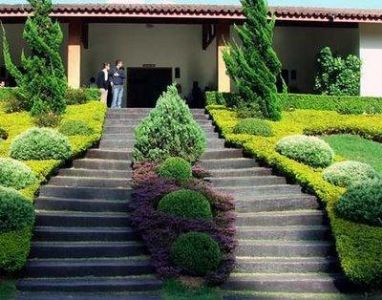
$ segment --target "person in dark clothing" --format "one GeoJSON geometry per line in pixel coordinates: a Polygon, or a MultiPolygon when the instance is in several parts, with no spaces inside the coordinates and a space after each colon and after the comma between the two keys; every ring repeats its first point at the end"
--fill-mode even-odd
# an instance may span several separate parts
{"type": "Polygon", "coordinates": [[[112,68],[110,75],[111,73],[111,81],[113,89],[113,99],[112,103],[111,108],[121,108],[122,105],[123,93],[126,75],[123,67],[123,63],[122,60],[117,60],[115,65],[116,66],[112,68]]]}
{"type": "Polygon", "coordinates": [[[107,99],[109,82],[109,78],[110,64],[108,63],[104,63],[103,66],[102,70],[97,73],[96,80],[96,84],[99,89],[101,93],[101,102],[107,104],[107,99]]]}
{"type": "Polygon", "coordinates": [[[199,86],[197,81],[194,81],[193,83],[193,87],[191,92],[191,96],[192,98],[191,103],[192,107],[201,107],[203,100],[203,95],[201,90],[199,86]]]}

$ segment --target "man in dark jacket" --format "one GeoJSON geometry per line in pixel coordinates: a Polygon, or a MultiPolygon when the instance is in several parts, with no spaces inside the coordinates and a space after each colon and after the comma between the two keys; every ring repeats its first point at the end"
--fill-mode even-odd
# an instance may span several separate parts
{"type": "Polygon", "coordinates": [[[103,67],[102,70],[97,73],[96,80],[96,84],[99,89],[101,93],[101,102],[107,104],[107,99],[109,82],[109,78],[110,64],[108,63],[103,63],[103,67]]]}
{"type": "Polygon", "coordinates": [[[122,60],[117,60],[115,65],[116,66],[112,68],[110,75],[111,73],[111,80],[113,88],[113,98],[111,108],[121,108],[122,104],[124,86],[126,77],[124,67],[123,69],[123,64],[122,60]]]}

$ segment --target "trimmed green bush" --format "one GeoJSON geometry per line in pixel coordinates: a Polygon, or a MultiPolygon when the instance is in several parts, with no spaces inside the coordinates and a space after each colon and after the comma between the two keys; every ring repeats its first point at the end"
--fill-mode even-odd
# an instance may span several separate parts
{"type": "Polygon", "coordinates": [[[35,214],[33,204],[26,198],[22,194],[18,192],[14,189],[0,186],[0,233],[23,229],[28,226],[32,226],[34,222],[35,214]]]}
{"type": "Polygon", "coordinates": [[[330,166],[323,171],[323,178],[327,181],[337,186],[346,187],[357,182],[362,181],[380,178],[379,174],[368,164],[355,161],[342,161],[334,164],[330,166]]]}
{"type": "Polygon", "coordinates": [[[338,215],[346,219],[372,225],[382,226],[382,180],[378,179],[379,180],[370,180],[359,182],[350,186],[346,192],[341,197],[336,207],[336,211],[338,215]]]}
{"type": "Polygon", "coordinates": [[[192,167],[190,163],[182,158],[178,157],[169,157],[161,164],[158,170],[158,174],[162,177],[163,177],[180,181],[186,181],[191,178],[192,178],[192,167]]]}
{"type": "Polygon", "coordinates": [[[1,139],[6,140],[8,138],[8,134],[6,130],[0,127],[0,141],[1,139]]]}
{"type": "Polygon", "coordinates": [[[39,115],[34,118],[34,123],[39,127],[57,127],[59,124],[61,120],[61,116],[59,115],[57,115],[51,112],[50,112],[43,114],[39,115]]]}
{"type": "Polygon", "coordinates": [[[94,134],[94,130],[88,126],[87,122],[86,122],[82,120],[67,120],[62,122],[59,128],[59,132],[63,134],[68,136],[81,135],[87,136],[93,134],[94,134]]]}
{"type": "Polygon", "coordinates": [[[326,167],[330,165],[333,161],[334,156],[334,152],[329,145],[324,141],[316,137],[307,136],[303,135],[292,135],[282,138],[276,145],[276,149],[279,153],[288,157],[292,159],[314,167],[326,167]]]}
{"type": "Polygon", "coordinates": [[[329,111],[336,111],[343,114],[357,114],[370,113],[368,114],[382,113],[382,98],[374,97],[346,96],[333,96],[327,95],[305,94],[292,94],[280,94],[280,98],[282,103],[283,110],[302,109],[322,110],[329,111]]]}
{"type": "Polygon", "coordinates": [[[84,89],[87,101],[99,101],[100,99],[101,94],[99,89],[97,88],[86,88],[84,89]]]}
{"type": "Polygon", "coordinates": [[[265,120],[253,118],[247,118],[249,119],[244,119],[239,121],[232,131],[237,134],[246,134],[262,136],[269,137],[267,136],[272,136],[272,129],[270,125],[265,120]]]}
{"type": "Polygon", "coordinates": [[[179,266],[192,275],[197,275],[201,276],[207,274],[208,272],[216,270],[220,263],[222,258],[221,251],[217,242],[211,238],[208,234],[199,232],[189,232],[179,236],[173,244],[171,248],[171,258],[175,264],[179,266]]]}
{"type": "Polygon", "coordinates": [[[66,102],[68,105],[79,104],[83,104],[87,102],[87,95],[85,89],[82,88],[78,89],[68,88],[65,97],[66,102]]]}
{"type": "Polygon", "coordinates": [[[65,136],[55,130],[46,128],[32,128],[27,131],[17,136],[11,145],[10,156],[13,158],[21,160],[47,160],[51,159],[60,160],[64,160],[70,157],[72,153],[69,141],[65,136]]]}
{"type": "Polygon", "coordinates": [[[171,85],[159,98],[156,106],[144,120],[139,124],[135,130],[135,137],[136,141],[133,152],[134,161],[155,161],[160,162],[169,157],[177,156],[191,162],[196,161],[204,151],[206,144],[205,134],[199,124],[194,120],[191,112],[185,102],[179,95],[175,85],[171,85]]]}
{"type": "Polygon", "coordinates": [[[211,219],[212,217],[211,207],[209,202],[207,198],[202,194],[192,190],[182,189],[170,193],[166,195],[159,201],[158,208],[159,210],[172,215],[184,218],[195,219],[211,219]]]}
{"type": "Polygon", "coordinates": [[[32,171],[28,166],[21,162],[10,158],[0,158],[0,186],[10,187],[14,188],[18,190],[23,188],[35,182],[36,178],[32,171]]]}

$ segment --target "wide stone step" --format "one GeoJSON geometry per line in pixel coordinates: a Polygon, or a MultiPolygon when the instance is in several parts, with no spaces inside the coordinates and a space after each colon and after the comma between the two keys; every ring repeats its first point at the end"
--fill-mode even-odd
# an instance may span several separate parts
{"type": "Polygon", "coordinates": [[[55,197],[69,198],[82,199],[101,199],[122,200],[126,200],[130,199],[132,189],[128,188],[107,188],[85,187],[70,187],[50,185],[45,185],[40,190],[40,196],[55,197]]]}
{"type": "Polygon", "coordinates": [[[322,225],[328,223],[322,211],[316,210],[296,210],[294,211],[271,212],[243,213],[237,213],[236,222],[236,226],[277,226],[300,225],[322,225]]]}
{"type": "Polygon", "coordinates": [[[86,154],[87,159],[88,158],[104,159],[121,160],[131,160],[132,158],[132,151],[124,151],[114,150],[94,149],[90,149],[86,154]]]}
{"type": "MultiPolygon", "coordinates": [[[[105,125],[104,128],[104,136],[111,133],[117,134],[115,133],[133,133],[136,127],[136,125],[127,124],[124,124],[120,125],[105,125]]],[[[201,127],[205,132],[206,133],[210,133],[215,132],[215,128],[211,125],[207,124],[202,124],[201,127]]]]}
{"type": "Polygon", "coordinates": [[[220,177],[237,177],[258,176],[267,176],[272,174],[272,170],[270,168],[256,167],[252,167],[250,168],[230,169],[226,169],[218,170],[220,169],[212,170],[208,171],[211,175],[211,176],[219,178],[220,177]]]}
{"type": "Polygon", "coordinates": [[[17,286],[18,289],[24,291],[51,291],[55,292],[59,291],[64,292],[122,292],[145,291],[157,290],[161,288],[162,282],[154,277],[145,275],[144,276],[120,277],[100,277],[96,278],[92,277],[74,278],[70,279],[56,278],[37,278],[33,279],[29,278],[23,279],[18,281],[17,286]]]}
{"type": "MultiPolygon", "coordinates": [[[[201,158],[202,160],[213,159],[217,159],[236,158],[240,158],[244,155],[241,149],[235,149],[231,148],[231,149],[226,148],[224,149],[208,149],[202,154],[201,158]]],[[[211,134],[218,134],[216,133],[208,133],[211,134]]]]}
{"type": "Polygon", "coordinates": [[[128,227],[63,227],[59,226],[35,226],[33,235],[35,241],[67,241],[69,242],[74,241],[119,241],[138,240],[139,236],[134,230],[128,227]]]}
{"type": "Polygon", "coordinates": [[[126,212],[128,209],[128,201],[122,200],[115,200],[93,199],[73,199],[69,198],[47,197],[39,197],[35,203],[35,208],[42,210],[55,210],[62,211],[67,210],[71,211],[94,212],[126,212]]]}
{"type": "Polygon", "coordinates": [[[216,187],[221,191],[233,194],[236,199],[251,199],[258,196],[271,196],[276,195],[295,194],[301,192],[301,187],[297,185],[283,184],[279,184],[275,185],[253,186],[250,187],[246,186],[234,186],[216,187]]]}
{"type": "Polygon", "coordinates": [[[293,273],[326,272],[340,272],[340,267],[338,261],[335,257],[236,257],[236,265],[235,272],[242,273],[285,273],[289,272],[293,273]]]}
{"type": "Polygon", "coordinates": [[[215,170],[216,169],[233,169],[242,168],[257,167],[258,165],[256,161],[252,159],[244,158],[232,158],[228,159],[210,159],[206,160],[204,159],[200,160],[200,165],[207,169],[215,170]]]}
{"type": "Polygon", "coordinates": [[[233,186],[261,186],[271,184],[269,185],[283,184],[287,183],[284,177],[272,176],[248,176],[246,177],[210,177],[206,179],[211,182],[214,186],[218,187],[233,186]]]}
{"type": "Polygon", "coordinates": [[[245,274],[231,275],[230,279],[222,287],[226,289],[244,290],[249,291],[247,290],[274,292],[306,292],[304,293],[313,292],[325,293],[332,292],[337,292],[341,290],[348,290],[348,281],[340,274],[332,274],[310,273],[306,274],[296,273],[282,273],[280,274],[257,273],[253,274],[245,274]]]}
{"type": "Polygon", "coordinates": [[[253,197],[253,199],[242,199],[238,198],[235,203],[236,211],[241,212],[250,212],[273,211],[295,210],[308,209],[319,209],[319,204],[317,200],[314,196],[307,195],[302,193],[300,194],[280,195],[269,197],[253,197]]]}
{"type": "Polygon", "coordinates": [[[102,178],[106,178],[110,179],[111,178],[124,179],[131,178],[132,174],[132,170],[127,171],[115,170],[103,170],[91,169],[75,168],[71,168],[69,169],[61,169],[58,174],[64,176],[70,176],[87,177],[102,178]]]}
{"type": "Polygon", "coordinates": [[[152,265],[151,265],[149,257],[136,257],[103,258],[81,259],[35,259],[29,260],[23,273],[23,277],[41,277],[42,273],[44,278],[53,277],[64,277],[64,278],[88,276],[102,277],[111,276],[119,276],[140,275],[152,273],[155,271],[152,265]]]}
{"type": "MultiPolygon", "coordinates": [[[[104,134],[102,138],[105,139],[124,140],[128,139],[131,140],[131,139],[134,140],[135,138],[135,133],[133,132],[123,132],[125,133],[120,132],[122,133],[110,133],[104,134]]],[[[219,138],[219,134],[216,132],[209,132],[205,133],[207,138],[219,138]]]]}
{"type": "Polygon", "coordinates": [[[54,211],[38,210],[36,213],[36,226],[74,226],[91,227],[114,226],[116,227],[129,226],[130,222],[128,214],[124,213],[106,212],[97,213],[93,212],[60,211],[54,211]]]}
{"type": "MultiPolygon", "coordinates": [[[[118,125],[129,124],[137,126],[143,119],[141,115],[135,115],[131,114],[129,115],[118,115],[108,116],[104,123],[107,125],[114,125],[112,124],[118,125]]],[[[203,115],[198,115],[196,116],[196,120],[198,124],[208,124],[212,126],[211,120],[210,120],[203,115]]]]}
{"type": "Polygon", "coordinates": [[[105,170],[122,170],[124,171],[131,170],[131,161],[112,160],[96,159],[92,159],[84,158],[86,159],[81,159],[73,161],[73,167],[78,168],[96,169],[105,170]]]}
{"type": "Polygon", "coordinates": [[[332,242],[322,241],[292,241],[270,240],[239,240],[236,252],[237,256],[258,257],[268,257],[272,256],[283,257],[314,257],[321,256],[323,257],[335,254],[334,244],[332,242]]]}
{"type": "MultiPolygon", "coordinates": [[[[100,143],[100,148],[107,149],[126,149],[133,148],[135,144],[135,140],[132,139],[128,140],[119,140],[108,138],[103,138],[100,143]]],[[[222,139],[213,138],[207,140],[207,147],[210,148],[223,148],[224,146],[225,141],[222,139]]]]}
{"type": "Polygon", "coordinates": [[[131,292],[133,291],[111,292],[72,292],[68,291],[64,292],[44,291],[19,291],[17,294],[17,300],[74,300],[72,299],[79,300],[106,300],[104,299],[111,300],[160,300],[159,291],[154,290],[150,291],[139,291],[131,292]]]}
{"type": "Polygon", "coordinates": [[[51,184],[63,186],[72,186],[93,187],[127,187],[131,186],[132,180],[125,178],[114,178],[88,177],[68,176],[64,176],[60,175],[62,176],[57,176],[52,178],[49,183],[51,184]]]}
{"type": "Polygon", "coordinates": [[[103,242],[93,241],[69,242],[44,241],[32,242],[30,257],[35,258],[85,258],[108,257],[117,257],[136,256],[148,253],[145,247],[142,243],[133,241],[122,241],[124,242],[116,241],[117,242],[111,241],[103,242]]]}
{"type": "Polygon", "coordinates": [[[321,240],[326,239],[330,237],[330,231],[329,227],[324,225],[310,226],[305,225],[299,226],[289,226],[282,225],[278,226],[237,226],[237,238],[240,239],[281,240],[321,240]]]}

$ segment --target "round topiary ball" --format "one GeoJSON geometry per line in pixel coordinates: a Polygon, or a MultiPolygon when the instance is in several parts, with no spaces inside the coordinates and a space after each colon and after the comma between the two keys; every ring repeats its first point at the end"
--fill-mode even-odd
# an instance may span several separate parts
{"type": "Polygon", "coordinates": [[[240,120],[236,125],[233,130],[234,133],[239,134],[245,134],[263,136],[268,137],[273,135],[271,126],[270,125],[267,121],[261,119],[253,118],[248,118],[246,119],[240,120]]]}
{"type": "Polygon", "coordinates": [[[88,126],[86,122],[82,120],[67,120],[62,122],[59,128],[59,132],[63,134],[68,136],[81,135],[87,136],[93,134],[94,134],[94,130],[88,126]]]}
{"type": "Polygon", "coordinates": [[[334,156],[334,152],[330,146],[324,141],[316,137],[301,135],[293,135],[282,138],[276,145],[276,150],[281,154],[286,156],[290,158],[313,167],[326,167],[330,165],[333,161],[334,156]]]}
{"type": "Polygon", "coordinates": [[[158,174],[162,177],[163,177],[180,181],[186,181],[192,177],[192,168],[190,163],[184,159],[179,157],[170,157],[165,160],[160,166],[158,170],[158,174]]]}
{"type": "Polygon", "coordinates": [[[211,219],[212,217],[211,207],[209,202],[207,198],[202,194],[192,190],[182,189],[170,193],[166,195],[159,201],[158,208],[160,211],[176,216],[184,218],[197,219],[211,219]]]}
{"type": "Polygon", "coordinates": [[[182,268],[190,274],[193,275],[202,276],[217,269],[221,261],[222,257],[221,251],[218,243],[205,233],[195,232],[191,232],[180,235],[171,246],[170,254],[172,261],[178,266],[182,268]]]}
{"type": "Polygon", "coordinates": [[[336,211],[339,216],[352,221],[366,223],[366,224],[382,226],[382,180],[379,179],[375,180],[370,180],[359,182],[350,186],[346,192],[341,197],[336,207],[336,211]]]}
{"type": "Polygon", "coordinates": [[[380,176],[370,165],[356,161],[342,161],[334,164],[330,166],[323,171],[323,178],[327,181],[337,186],[346,187],[357,182],[362,181],[379,178],[380,176]]]}
{"type": "Polygon", "coordinates": [[[34,208],[32,203],[20,193],[14,189],[0,186],[0,233],[2,233],[25,228],[27,226],[32,226],[34,222],[35,216],[34,208]]]}
{"type": "Polygon", "coordinates": [[[13,158],[21,160],[50,160],[48,159],[63,160],[69,158],[72,153],[69,141],[66,136],[63,135],[55,130],[46,128],[32,128],[16,137],[12,144],[11,143],[10,156],[13,158]]]}
{"type": "Polygon", "coordinates": [[[0,158],[0,185],[7,187],[11,187],[18,190],[23,188],[35,182],[36,178],[32,171],[28,166],[21,162],[10,158],[0,158]]]}

